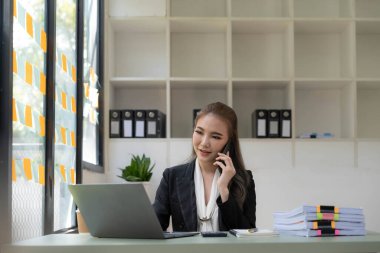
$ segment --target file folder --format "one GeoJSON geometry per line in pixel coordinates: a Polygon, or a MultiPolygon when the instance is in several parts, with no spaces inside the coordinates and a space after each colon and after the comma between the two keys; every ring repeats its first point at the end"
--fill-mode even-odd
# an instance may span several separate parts
{"type": "Polygon", "coordinates": [[[267,126],[268,130],[268,135],[266,135],[270,138],[276,138],[280,137],[280,110],[268,110],[268,122],[267,126]]]}
{"type": "Polygon", "coordinates": [[[122,112],[121,110],[122,124],[122,137],[127,138],[132,138],[134,133],[134,111],[132,110],[123,110],[122,112]]]}
{"type": "Polygon", "coordinates": [[[195,120],[198,115],[198,113],[202,110],[200,109],[193,109],[193,129],[195,126],[195,120]]]}
{"type": "Polygon", "coordinates": [[[252,114],[252,136],[258,138],[266,138],[267,136],[267,124],[268,118],[267,120],[268,115],[268,111],[263,109],[256,109],[252,114]]]}
{"type": "Polygon", "coordinates": [[[146,132],[145,128],[146,128],[145,124],[146,114],[145,110],[135,110],[135,116],[134,133],[134,137],[139,138],[145,138],[146,136],[146,132]]]}
{"type": "Polygon", "coordinates": [[[158,110],[146,110],[146,125],[147,123],[146,130],[146,137],[149,138],[165,138],[166,136],[166,115],[160,111],[158,110]]]}
{"type": "Polygon", "coordinates": [[[291,110],[281,110],[280,113],[280,121],[281,137],[284,138],[290,138],[292,137],[291,118],[291,110]]]}
{"type": "Polygon", "coordinates": [[[119,138],[121,135],[120,119],[121,119],[120,115],[120,111],[118,110],[110,110],[110,124],[109,128],[110,134],[110,138],[119,138]]]}

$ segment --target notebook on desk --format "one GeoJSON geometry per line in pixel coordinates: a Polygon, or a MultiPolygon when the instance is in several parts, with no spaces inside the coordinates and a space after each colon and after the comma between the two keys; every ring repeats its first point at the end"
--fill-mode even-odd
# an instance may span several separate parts
{"type": "Polygon", "coordinates": [[[86,185],[69,185],[69,189],[85,221],[91,235],[95,237],[114,238],[149,239],[164,239],[191,236],[199,233],[197,232],[175,232],[171,233],[163,232],[160,224],[144,188],[142,184],[90,184],[86,185]]]}

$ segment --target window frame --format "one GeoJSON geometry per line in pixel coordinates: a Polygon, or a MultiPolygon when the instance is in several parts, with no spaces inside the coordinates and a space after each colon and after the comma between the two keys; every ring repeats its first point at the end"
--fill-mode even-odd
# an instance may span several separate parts
{"type": "Polygon", "coordinates": [[[13,0],[2,0],[0,3],[0,53],[1,57],[0,63],[0,115],[2,115],[0,122],[0,176],[0,183],[1,187],[0,194],[0,245],[11,242],[12,232],[12,180],[12,133],[13,129],[12,118],[12,109],[8,109],[12,105],[13,91],[13,71],[12,67],[13,33],[11,27],[13,27],[13,0]]]}
{"type": "MultiPolygon", "coordinates": [[[[104,123],[104,84],[104,1],[100,0],[98,2],[98,32],[99,30],[98,39],[98,67],[97,71],[98,75],[98,81],[101,85],[99,92],[98,110],[99,114],[99,125],[97,126],[98,150],[98,154],[99,164],[93,164],[83,160],[83,154],[82,156],[83,148],[83,139],[80,140],[81,144],[80,159],[79,158],[76,160],[81,161],[82,168],[89,171],[100,173],[104,173],[104,123]]],[[[81,64],[77,66],[81,68],[81,77],[78,72],[78,81],[79,79],[79,75],[82,82],[79,86],[81,90],[81,96],[78,92],[78,107],[81,111],[80,113],[78,109],[78,123],[80,122],[81,126],[81,130],[83,134],[83,60],[81,64]]],[[[83,40],[82,41],[82,53],[80,58],[83,59],[83,40]]],[[[82,31],[81,38],[83,39],[83,28],[82,31]]],[[[85,6],[83,4],[82,8],[85,6]]]]}

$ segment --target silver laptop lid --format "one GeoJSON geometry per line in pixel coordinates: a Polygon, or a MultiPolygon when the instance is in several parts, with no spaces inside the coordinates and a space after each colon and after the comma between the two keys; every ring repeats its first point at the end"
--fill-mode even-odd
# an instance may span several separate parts
{"type": "Polygon", "coordinates": [[[69,185],[69,189],[72,194],[74,201],[77,205],[85,221],[91,235],[96,237],[119,238],[154,239],[164,239],[163,232],[153,208],[142,184],[89,184],[87,185],[69,185]]]}

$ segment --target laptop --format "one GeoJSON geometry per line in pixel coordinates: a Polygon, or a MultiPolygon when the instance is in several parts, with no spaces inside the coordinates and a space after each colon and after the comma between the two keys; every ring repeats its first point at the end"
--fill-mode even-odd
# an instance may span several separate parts
{"type": "Polygon", "coordinates": [[[80,184],[78,185],[68,185],[69,189],[85,221],[91,235],[95,237],[112,238],[150,239],[163,239],[185,237],[199,234],[199,232],[172,232],[174,233],[163,232],[160,223],[150,202],[144,187],[142,184],[80,184]]]}

